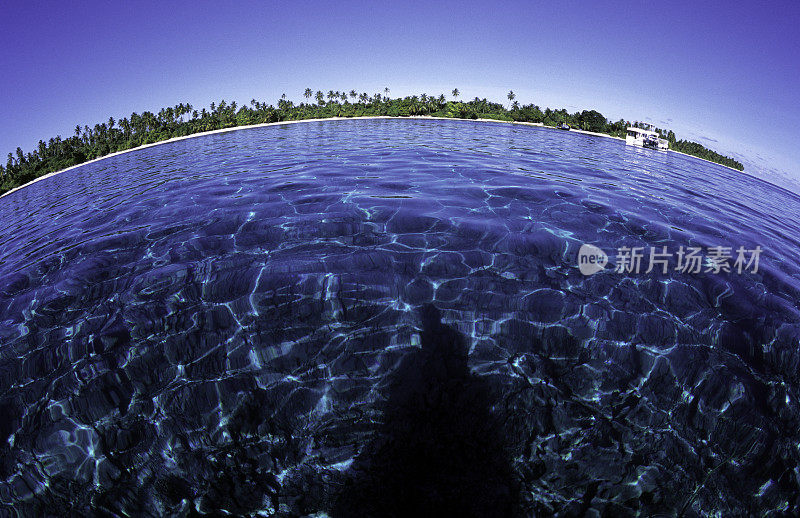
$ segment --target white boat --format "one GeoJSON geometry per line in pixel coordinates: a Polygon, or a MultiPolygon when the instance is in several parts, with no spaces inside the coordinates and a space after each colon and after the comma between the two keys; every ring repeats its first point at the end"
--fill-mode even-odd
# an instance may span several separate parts
{"type": "Polygon", "coordinates": [[[657,132],[649,130],[633,127],[628,127],[626,135],[626,144],[660,150],[668,150],[668,142],[666,139],[662,139],[657,132]]]}

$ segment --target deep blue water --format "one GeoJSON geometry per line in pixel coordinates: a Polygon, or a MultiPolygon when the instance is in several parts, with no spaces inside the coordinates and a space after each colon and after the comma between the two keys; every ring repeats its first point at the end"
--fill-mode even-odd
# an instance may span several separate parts
{"type": "Polygon", "coordinates": [[[751,176],[688,157],[626,146],[623,142],[541,128],[461,121],[353,120],[302,123],[209,135],[122,154],[45,179],[0,199],[0,505],[0,515],[192,515],[196,514],[378,516],[438,510],[443,516],[539,515],[793,515],[800,512],[800,374],[800,197],[751,176]],[[621,247],[726,247],[763,250],[757,272],[617,272],[617,250],[621,247]],[[609,267],[587,277],[578,270],[578,249],[588,242],[610,255],[609,267]]]}

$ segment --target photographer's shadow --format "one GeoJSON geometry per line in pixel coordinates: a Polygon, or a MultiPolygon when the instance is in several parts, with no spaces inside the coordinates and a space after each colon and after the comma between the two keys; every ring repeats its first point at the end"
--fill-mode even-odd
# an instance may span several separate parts
{"type": "Polygon", "coordinates": [[[375,438],[355,460],[349,479],[331,514],[335,517],[368,516],[513,516],[518,506],[519,491],[502,424],[492,410],[492,391],[485,380],[471,373],[467,364],[467,340],[452,327],[442,324],[439,311],[431,304],[421,310],[422,327],[421,348],[406,357],[396,372],[384,409],[384,418],[375,438]]]}

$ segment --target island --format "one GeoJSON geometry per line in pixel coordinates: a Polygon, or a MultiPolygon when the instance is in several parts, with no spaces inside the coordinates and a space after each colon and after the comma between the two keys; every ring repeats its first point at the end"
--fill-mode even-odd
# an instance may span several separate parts
{"type": "MultiPolygon", "coordinates": [[[[6,166],[0,165],[0,195],[43,176],[111,154],[166,140],[215,130],[286,121],[340,117],[346,118],[376,116],[401,117],[424,116],[458,119],[485,119],[509,122],[529,123],[556,128],[568,126],[583,131],[625,138],[627,126],[644,127],[650,125],[622,120],[612,122],[594,109],[571,113],[564,109],[542,109],[534,104],[520,105],[513,91],[508,92],[508,106],[478,98],[468,101],[459,100],[460,91],[454,88],[449,101],[444,94],[433,96],[425,94],[394,98],[389,97],[389,88],[373,95],[353,90],[343,92],[330,90],[326,93],[306,88],[303,95],[306,101],[296,104],[284,95],[274,105],[252,99],[249,106],[223,100],[198,110],[188,103],[181,103],[173,107],[162,108],[157,114],[147,111],[117,121],[113,117],[92,127],[77,125],[73,136],[65,138],[59,135],[46,141],[40,140],[36,149],[26,153],[19,147],[8,155],[6,166]]],[[[711,150],[696,142],[678,140],[671,130],[650,128],[668,142],[669,149],[700,158],[742,171],[744,167],[740,162],[711,150]]]]}

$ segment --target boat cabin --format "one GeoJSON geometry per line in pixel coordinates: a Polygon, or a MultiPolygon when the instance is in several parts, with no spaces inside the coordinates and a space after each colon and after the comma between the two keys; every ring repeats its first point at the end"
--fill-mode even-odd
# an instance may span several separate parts
{"type": "Polygon", "coordinates": [[[626,135],[626,144],[660,150],[668,150],[668,141],[661,138],[657,132],[634,127],[628,127],[626,135]]]}

